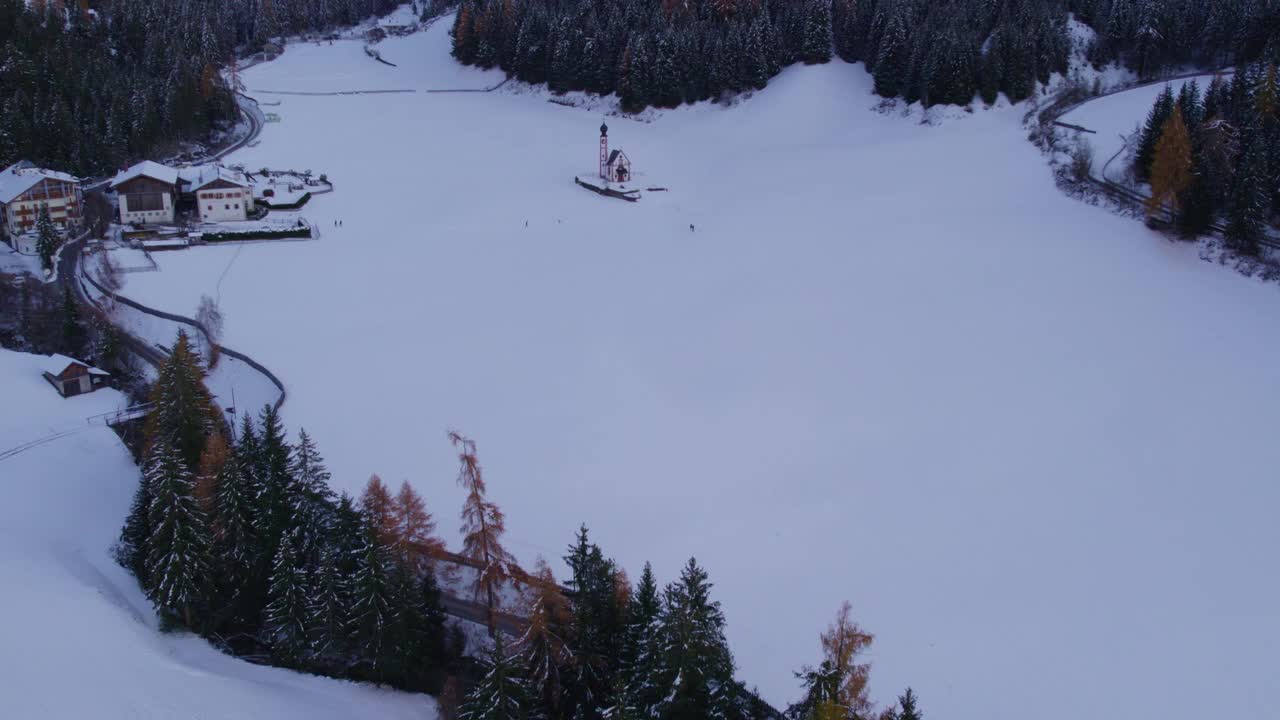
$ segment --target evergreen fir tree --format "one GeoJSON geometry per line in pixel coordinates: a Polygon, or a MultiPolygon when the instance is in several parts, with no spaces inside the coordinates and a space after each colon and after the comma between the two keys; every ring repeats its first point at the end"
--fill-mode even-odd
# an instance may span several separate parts
{"type": "Polygon", "coordinates": [[[338,563],[338,548],[331,547],[325,550],[314,576],[313,594],[308,605],[307,629],[309,648],[308,655],[312,664],[332,671],[341,666],[348,647],[350,612],[348,594],[338,563]]]}
{"type": "Polygon", "coordinates": [[[220,424],[210,393],[204,384],[204,372],[190,345],[188,336],[180,329],[170,354],[161,366],[151,395],[156,409],[148,416],[145,432],[148,443],[165,442],[177,452],[178,458],[190,472],[197,468],[208,437],[220,424]]]}
{"type": "Polygon", "coordinates": [[[1173,112],[1175,105],[1174,97],[1171,87],[1166,86],[1164,90],[1158,97],[1149,114],[1139,140],[1139,145],[1134,164],[1135,175],[1142,181],[1147,181],[1150,176],[1151,166],[1154,159],[1156,146],[1159,140],[1165,124],[1173,112]]]}
{"type": "Polygon", "coordinates": [[[903,695],[899,696],[899,707],[897,715],[897,720],[922,720],[922,715],[919,710],[917,705],[918,699],[914,692],[911,688],[907,688],[903,695]]]}
{"type": "Polygon", "coordinates": [[[650,564],[646,563],[629,605],[630,609],[620,662],[620,676],[625,679],[626,703],[635,707],[638,712],[646,713],[661,700],[663,687],[659,676],[661,655],[660,632],[661,596],[650,564]]]}
{"type": "Polygon", "coordinates": [[[804,37],[802,51],[802,58],[805,64],[820,64],[830,61],[832,54],[831,12],[831,0],[808,0],[806,4],[806,11],[804,37]]]}
{"type": "Polygon", "coordinates": [[[1194,134],[1200,127],[1204,120],[1204,106],[1198,84],[1194,79],[1182,85],[1177,100],[1176,105],[1182,116],[1183,122],[1190,133],[1194,134]]]}
{"type": "Polygon", "coordinates": [[[72,294],[70,284],[66,282],[63,286],[61,335],[59,346],[60,352],[75,357],[83,357],[85,348],[85,333],[81,323],[79,308],[72,294]]]}
{"type": "Polygon", "coordinates": [[[414,652],[410,655],[411,665],[421,677],[421,687],[428,692],[438,692],[443,681],[440,674],[448,660],[445,642],[446,616],[442,603],[442,594],[435,573],[431,568],[427,568],[421,575],[412,604],[414,623],[410,631],[414,642],[414,652]]]}
{"type": "Polygon", "coordinates": [[[151,481],[155,474],[149,471],[142,475],[132,501],[131,506],[121,533],[116,556],[118,562],[133,573],[143,588],[151,586],[147,568],[147,558],[149,554],[149,543],[152,532],[150,509],[154,495],[154,490],[151,481]]]}
{"type": "Polygon", "coordinates": [[[616,660],[621,654],[624,624],[615,592],[615,564],[604,557],[599,547],[590,542],[587,529],[583,525],[565,560],[573,574],[568,584],[573,594],[573,633],[574,675],[568,691],[570,707],[583,710],[588,718],[600,717],[613,685],[616,660]]]}
{"type": "Polygon", "coordinates": [[[381,681],[395,670],[394,662],[396,649],[392,635],[398,619],[391,564],[387,549],[378,542],[370,526],[366,526],[366,536],[358,554],[350,585],[351,591],[351,605],[350,634],[357,660],[368,678],[381,681]]]}
{"type": "Polygon", "coordinates": [[[889,98],[896,97],[903,93],[908,83],[908,67],[910,60],[910,47],[905,27],[896,12],[891,19],[879,46],[879,53],[875,64],[874,77],[876,94],[889,98]]]}
{"type": "Polygon", "coordinates": [[[507,656],[501,636],[494,636],[494,646],[487,656],[487,671],[484,677],[467,696],[459,716],[461,720],[523,720],[529,717],[527,693],[523,680],[519,676],[512,660],[507,656]]]}
{"type": "Polygon", "coordinates": [[[199,629],[200,612],[204,610],[208,595],[210,543],[204,516],[199,510],[194,495],[194,479],[175,449],[163,440],[151,447],[148,458],[146,481],[153,493],[149,509],[149,523],[151,527],[146,563],[147,593],[158,611],[178,619],[193,630],[199,629]]]}
{"type": "Polygon", "coordinates": [[[276,410],[268,405],[263,408],[260,418],[261,432],[258,442],[258,475],[256,479],[260,487],[259,510],[256,516],[258,524],[255,529],[261,542],[260,559],[269,562],[274,558],[283,537],[301,526],[298,514],[300,495],[294,481],[290,459],[292,454],[276,410]]]}
{"type": "Polygon", "coordinates": [[[287,538],[280,543],[272,565],[267,606],[265,610],[263,632],[264,638],[271,648],[272,656],[280,663],[287,667],[301,667],[309,652],[307,625],[308,620],[307,603],[308,578],[296,554],[293,541],[287,538]]]}
{"type": "Polygon", "coordinates": [[[52,270],[52,259],[60,243],[60,237],[51,219],[47,206],[42,206],[39,213],[36,226],[37,234],[37,243],[36,248],[41,260],[42,266],[46,271],[52,270]]]}
{"type": "Polygon", "coordinates": [[[682,572],[680,579],[665,590],[661,621],[661,646],[658,661],[658,676],[664,693],[652,710],[653,716],[662,720],[693,720],[705,718],[728,718],[732,713],[733,661],[723,633],[725,619],[718,603],[710,599],[710,585],[706,573],[692,558],[682,572]]]}
{"type": "Polygon", "coordinates": [[[1267,204],[1267,195],[1264,185],[1265,161],[1261,132],[1255,125],[1251,128],[1245,129],[1244,142],[1239,154],[1234,182],[1227,208],[1227,223],[1225,237],[1229,246],[1246,255],[1257,255],[1260,240],[1263,235],[1265,211],[1267,204]]]}
{"type": "Polygon", "coordinates": [[[298,445],[294,448],[289,471],[293,489],[291,496],[298,540],[298,550],[300,562],[311,565],[317,561],[324,536],[329,532],[333,522],[333,510],[334,494],[329,485],[330,475],[314,442],[303,428],[299,433],[298,445]]]}

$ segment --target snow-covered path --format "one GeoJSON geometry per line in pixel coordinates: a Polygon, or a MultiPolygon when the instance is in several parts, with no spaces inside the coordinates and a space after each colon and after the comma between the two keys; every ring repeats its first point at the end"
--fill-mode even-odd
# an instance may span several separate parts
{"type": "MultiPolygon", "coordinates": [[[[317,242],[247,246],[221,285],[227,340],[278,372],[289,387],[286,421],[314,434],[340,488],[359,489],[371,472],[417,484],[451,538],[460,499],[448,427],[477,438],[492,497],[507,511],[512,545],[522,559],[559,558],[580,521],[635,575],[646,559],[668,580],[692,554],[708,568],[726,612],[742,678],[779,704],[796,695],[792,671],[818,657],[817,636],[845,597],[876,639],[872,688],[882,701],[914,685],[928,714],[960,720],[1158,717],[1174,720],[1266,714],[1269,679],[1280,666],[1280,581],[1274,573],[1280,444],[1279,290],[1209,264],[1131,221],[1061,196],[1020,124],[1023,108],[982,112],[931,128],[878,112],[862,68],[835,63],[789,70],[738,108],[682,108],[649,124],[608,117],[611,140],[633,160],[640,184],[670,187],[633,204],[602,198],[572,185],[594,171],[600,115],[553,105],[541,93],[411,94],[281,98],[280,118],[233,161],[327,172],[336,189],[307,207],[325,237],[317,242]]],[[[443,22],[428,32],[378,45],[397,69],[370,61],[355,43],[299,47],[243,74],[249,87],[307,90],[488,86],[498,75],[452,65],[443,22]]],[[[234,250],[208,248],[159,256],[162,272],[130,275],[127,294],[158,308],[188,309],[218,281],[234,250]]]]}

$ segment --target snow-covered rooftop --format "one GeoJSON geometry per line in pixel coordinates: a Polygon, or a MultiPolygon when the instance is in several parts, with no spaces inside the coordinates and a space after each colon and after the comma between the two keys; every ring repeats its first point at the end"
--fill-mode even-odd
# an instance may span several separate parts
{"type": "Polygon", "coordinates": [[[218,165],[200,165],[179,169],[178,174],[183,183],[189,186],[186,190],[190,192],[194,192],[217,180],[221,180],[245,187],[249,187],[250,183],[243,173],[218,165]]]}
{"type": "Polygon", "coordinates": [[[61,354],[52,354],[41,360],[41,370],[55,376],[59,375],[71,365],[79,365],[85,367],[91,375],[95,375],[110,376],[108,372],[95,367],[89,364],[61,354]]]}
{"type": "Polygon", "coordinates": [[[77,183],[79,179],[69,174],[38,167],[27,161],[20,161],[0,172],[0,203],[8,203],[37,184],[43,179],[56,180],[77,183]]]}
{"type": "Polygon", "coordinates": [[[118,173],[113,179],[111,184],[112,188],[139,177],[147,177],[167,184],[174,185],[178,182],[179,170],[150,160],[144,160],[118,173]]]}

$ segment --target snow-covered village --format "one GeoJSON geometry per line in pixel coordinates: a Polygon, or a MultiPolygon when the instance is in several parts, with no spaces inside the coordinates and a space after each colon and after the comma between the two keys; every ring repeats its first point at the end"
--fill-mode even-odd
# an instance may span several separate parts
{"type": "Polygon", "coordinates": [[[0,0],[0,574],[0,716],[6,718],[398,720],[972,720],[1273,717],[1280,662],[1280,441],[1280,0],[1264,0],[156,0],[72,3],[0,0]]]}

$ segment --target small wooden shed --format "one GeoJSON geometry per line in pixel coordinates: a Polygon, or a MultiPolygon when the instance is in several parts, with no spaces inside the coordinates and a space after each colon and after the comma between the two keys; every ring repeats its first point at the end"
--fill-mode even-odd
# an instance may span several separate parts
{"type": "Polygon", "coordinates": [[[88,393],[108,384],[110,373],[64,355],[55,354],[48,357],[43,364],[43,377],[64,397],[68,397],[88,393]]]}

